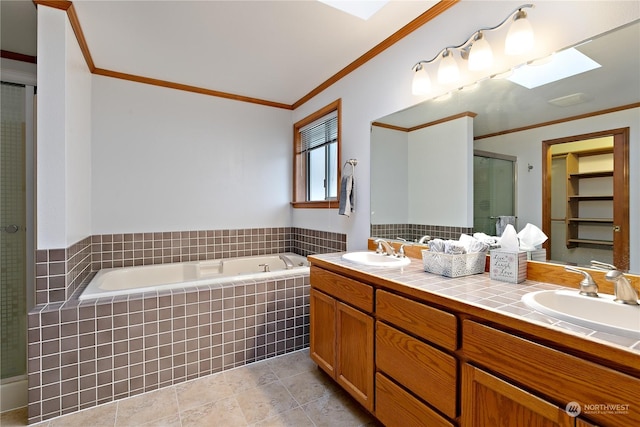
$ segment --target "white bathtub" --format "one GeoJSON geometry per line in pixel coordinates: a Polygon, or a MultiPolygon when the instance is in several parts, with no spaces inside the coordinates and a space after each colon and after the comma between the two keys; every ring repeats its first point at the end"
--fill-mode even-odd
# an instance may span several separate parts
{"type": "Polygon", "coordinates": [[[99,271],[79,296],[80,300],[93,298],[108,297],[144,292],[196,286],[220,284],[237,280],[252,280],[282,276],[308,274],[309,270],[309,263],[305,257],[291,253],[281,254],[293,263],[293,268],[287,269],[284,261],[279,254],[203,261],[105,269],[99,271]]]}

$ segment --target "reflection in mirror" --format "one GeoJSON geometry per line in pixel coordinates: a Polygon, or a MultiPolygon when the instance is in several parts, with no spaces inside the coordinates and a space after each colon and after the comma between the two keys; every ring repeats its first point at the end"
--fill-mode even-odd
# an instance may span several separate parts
{"type": "MultiPolygon", "coordinates": [[[[517,170],[515,212],[518,230],[530,223],[542,229],[542,141],[612,129],[629,128],[630,163],[627,167],[631,245],[627,250],[631,271],[640,273],[640,212],[640,185],[637,168],[640,144],[640,24],[636,21],[573,47],[601,66],[595,69],[530,89],[506,79],[491,78],[478,82],[474,87],[456,91],[445,101],[429,100],[373,122],[371,141],[371,235],[377,237],[417,239],[422,233],[443,238],[457,238],[460,232],[473,232],[474,216],[473,151],[478,150],[515,157],[517,170]]],[[[552,260],[560,262],[575,262],[563,258],[563,251],[555,251],[552,260]]],[[[526,65],[541,74],[545,65],[526,65]]]]}

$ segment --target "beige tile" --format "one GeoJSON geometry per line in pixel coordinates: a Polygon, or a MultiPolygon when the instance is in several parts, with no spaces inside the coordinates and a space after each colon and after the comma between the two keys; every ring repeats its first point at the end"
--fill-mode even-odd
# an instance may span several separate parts
{"type": "Polygon", "coordinates": [[[300,373],[296,375],[287,377],[280,381],[287,389],[298,403],[302,405],[321,398],[329,394],[333,394],[337,393],[339,389],[336,383],[327,375],[318,369],[300,373]]]}
{"type": "Polygon", "coordinates": [[[166,388],[122,400],[118,402],[116,422],[116,426],[138,426],[141,424],[174,416],[178,414],[178,405],[174,386],[166,388]]]}
{"type": "Polygon", "coordinates": [[[182,427],[200,427],[204,426],[227,427],[240,427],[248,425],[237,401],[234,397],[230,397],[203,405],[180,413],[181,422],[182,427]]]}
{"type": "Polygon", "coordinates": [[[265,362],[270,366],[271,369],[280,379],[300,373],[310,371],[316,367],[315,363],[310,358],[308,348],[271,359],[269,359],[265,362]]]}
{"type": "Polygon", "coordinates": [[[0,413],[0,426],[5,427],[11,427],[26,426],[27,424],[28,416],[27,407],[0,413]]]}
{"type": "Polygon", "coordinates": [[[246,390],[240,393],[235,396],[248,423],[252,424],[266,419],[299,406],[284,386],[279,381],[246,390]]]}
{"type": "Polygon", "coordinates": [[[115,424],[117,405],[116,401],[108,404],[102,405],[59,417],[50,420],[50,427],[113,427],[115,424]]]}
{"type": "Polygon", "coordinates": [[[299,407],[276,415],[275,416],[254,424],[253,426],[258,427],[314,427],[313,423],[307,416],[302,408],[299,407]]]}
{"type": "Polygon", "coordinates": [[[146,423],[140,425],[140,427],[182,427],[180,416],[178,414],[173,416],[153,421],[146,423]]]}
{"type": "Polygon", "coordinates": [[[304,411],[317,427],[333,427],[337,426],[344,427],[355,427],[369,424],[374,418],[347,396],[345,392],[337,394],[328,394],[317,400],[311,402],[303,406],[304,411]]]}
{"type": "Polygon", "coordinates": [[[238,393],[244,390],[271,383],[278,380],[277,376],[273,373],[268,364],[262,362],[254,364],[248,365],[238,368],[222,372],[228,384],[232,389],[234,393],[238,393]]]}
{"type": "Polygon", "coordinates": [[[186,410],[232,396],[234,394],[232,389],[227,382],[225,376],[221,374],[215,374],[192,381],[186,382],[175,386],[178,403],[180,412],[186,410]]]}

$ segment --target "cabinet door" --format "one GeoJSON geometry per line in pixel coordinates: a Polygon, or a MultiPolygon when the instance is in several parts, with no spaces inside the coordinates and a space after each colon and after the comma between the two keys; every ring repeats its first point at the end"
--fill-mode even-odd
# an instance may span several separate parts
{"type": "Polygon", "coordinates": [[[526,426],[531,427],[565,427],[574,426],[575,419],[569,416],[564,410],[521,389],[470,365],[464,364],[462,373],[463,379],[461,427],[491,426],[496,427],[526,426]]]}
{"type": "Polygon", "coordinates": [[[372,317],[343,303],[337,302],[337,348],[336,379],[338,383],[367,409],[373,412],[374,367],[373,342],[374,322],[372,317]]]}
{"type": "Polygon", "coordinates": [[[596,424],[594,424],[580,418],[577,418],[576,421],[575,427],[600,427],[596,424]]]}
{"type": "Polygon", "coordinates": [[[310,355],[312,360],[321,368],[331,376],[335,378],[336,352],[336,300],[314,289],[310,289],[310,355]]]}

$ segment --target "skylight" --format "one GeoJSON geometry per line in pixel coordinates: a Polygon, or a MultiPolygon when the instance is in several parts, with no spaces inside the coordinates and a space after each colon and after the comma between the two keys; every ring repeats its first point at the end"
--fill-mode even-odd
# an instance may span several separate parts
{"type": "Polygon", "coordinates": [[[320,2],[357,17],[364,20],[368,20],[372,16],[388,3],[388,1],[368,0],[370,1],[360,0],[319,0],[320,2]]]}
{"type": "Polygon", "coordinates": [[[554,54],[551,61],[542,65],[527,65],[519,68],[507,79],[513,82],[529,89],[535,88],[550,83],[595,69],[601,67],[601,65],[572,47],[554,54]]]}

